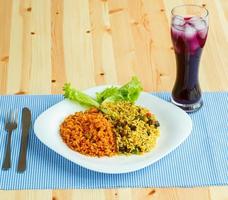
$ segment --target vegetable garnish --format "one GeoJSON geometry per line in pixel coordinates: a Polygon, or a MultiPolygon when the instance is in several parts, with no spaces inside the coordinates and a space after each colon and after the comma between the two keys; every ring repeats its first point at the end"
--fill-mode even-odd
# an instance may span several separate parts
{"type": "Polygon", "coordinates": [[[120,87],[114,87],[114,86],[107,88],[103,91],[99,93],[96,94],[96,99],[95,99],[84,93],[76,89],[71,87],[70,83],[66,83],[63,88],[64,93],[64,97],[85,106],[99,108],[100,105],[105,102],[115,102],[123,100],[126,101],[133,103],[137,100],[143,88],[142,89],[141,83],[136,76],[132,77],[131,81],[119,88],[120,87]]]}
{"type": "Polygon", "coordinates": [[[108,88],[101,92],[96,94],[97,100],[99,103],[108,102],[114,102],[122,100],[128,101],[134,103],[138,98],[143,88],[142,89],[141,83],[138,79],[136,76],[132,77],[131,81],[119,88],[117,87],[112,87],[108,88]]]}
{"type": "Polygon", "coordinates": [[[68,99],[78,103],[85,106],[92,107],[97,107],[97,109],[100,105],[97,101],[88,95],[80,91],[75,89],[76,88],[71,88],[71,85],[68,83],[66,83],[63,88],[64,93],[64,97],[68,99]]]}

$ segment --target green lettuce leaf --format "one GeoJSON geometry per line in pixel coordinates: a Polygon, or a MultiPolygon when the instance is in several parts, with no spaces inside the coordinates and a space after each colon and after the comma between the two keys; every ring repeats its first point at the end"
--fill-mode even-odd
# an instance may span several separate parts
{"type": "Polygon", "coordinates": [[[119,88],[117,87],[112,87],[108,88],[101,92],[96,94],[96,99],[100,104],[104,102],[113,102],[123,100],[129,101],[133,103],[136,101],[140,94],[143,88],[142,89],[141,83],[136,76],[132,77],[131,81],[119,88]]]}
{"type": "Polygon", "coordinates": [[[132,77],[131,81],[124,85],[119,89],[122,96],[123,96],[124,100],[132,102],[132,103],[136,101],[138,98],[140,94],[140,93],[143,89],[141,83],[138,79],[138,78],[134,76],[135,77],[132,77]]]}
{"type": "Polygon", "coordinates": [[[104,100],[110,98],[108,97],[119,95],[119,91],[117,87],[112,87],[108,88],[103,91],[99,93],[96,93],[96,100],[100,103],[102,103],[104,100]]]}
{"type": "Polygon", "coordinates": [[[142,90],[141,82],[139,81],[137,77],[132,77],[131,81],[119,88],[114,86],[106,89],[105,90],[101,92],[96,94],[96,99],[95,99],[84,93],[74,88],[72,88],[70,84],[66,83],[63,88],[64,93],[64,97],[80,104],[89,107],[95,107],[99,108],[102,103],[107,102],[114,102],[123,100],[128,101],[134,103],[137,99],[139,97],[140,93],[142,90]]]}
{"type": "Polygon", "coordinates": [[[66,83],[63,88],[64,93],[64,97],[68,99],[78,103],[85,106],[92,107],[97,107],[97,109],[100,105],[97,101],[88,95],[84,93],[79,91],[79,90],[72,88],[70,84],[68,83],[66,83]]]}

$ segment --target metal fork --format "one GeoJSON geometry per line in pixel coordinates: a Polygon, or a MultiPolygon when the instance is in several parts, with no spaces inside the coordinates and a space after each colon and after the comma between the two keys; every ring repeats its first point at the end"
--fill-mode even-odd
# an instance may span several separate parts
{"type": "Polygon", "coordinates": [[[8,138],[5,155],[4,161],[2,167],[3,170],[8,170],[11,166],[11,141],[12,131],[17,128],[17,113],[16,111],[12,111],[8,113],[6,117],[5,128],[8,133],[8,138]]]}

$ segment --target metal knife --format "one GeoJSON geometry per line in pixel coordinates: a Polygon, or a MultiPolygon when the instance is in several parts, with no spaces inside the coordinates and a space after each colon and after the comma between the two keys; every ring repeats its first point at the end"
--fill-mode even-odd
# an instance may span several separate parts
{"type": "Polygon", "coordinates": [[[28,140],[29,130],[31,122],[31,112],[28,108],[24,107],[22,111],[22,132],[21,141],[20,152],[18,166],[17,171],[20,172],[24,172],[26,168],[26,158],[27,150],[28,140]]]}

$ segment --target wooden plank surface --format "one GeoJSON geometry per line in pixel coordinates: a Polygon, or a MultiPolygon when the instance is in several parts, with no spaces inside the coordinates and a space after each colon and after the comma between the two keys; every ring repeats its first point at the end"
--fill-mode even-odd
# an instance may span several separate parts
{"type": "MultiPolygon", "coordinates": [[[[146,91],[171,91],[175,78],[175,59],[170,37],[170,11],[174,6],[185,3],[195,3],[206,6],[210,13],[209,34],[201,62],[200,73],[201,88],[205,91],[227,91],[228,87],[228,0],[117,0],[0,0],[0,94],[40,94],[61,93],[62,84],[69,81],[80,89],[84,89],[96,85],[114,83],[124,84],[132,75],[137,75],[141,80],[146,91]]],[[[193,199],[210,200],[223,200],[228,199],[228,186],[219,187],[189,188],[175,188],[161,189],[157,188],[89,190],[56,190],[0,191],[0,199],[9,200],[40,199],[44,200],[93,199],[101,200],[106,199],[131,199],[135,200],[162,199],[188,200],[193,199]]]]}

